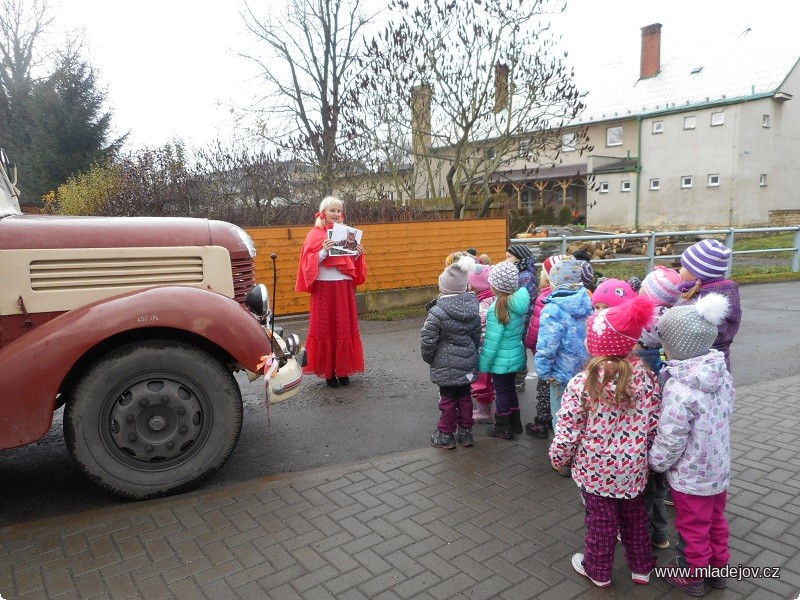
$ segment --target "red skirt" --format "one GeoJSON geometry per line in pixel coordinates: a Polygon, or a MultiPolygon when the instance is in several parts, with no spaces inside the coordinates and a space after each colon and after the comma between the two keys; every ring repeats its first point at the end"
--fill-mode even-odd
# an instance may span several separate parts
{"type": "Polygon", "coordinates": [[[308,336],[306,342],[307,364],[303,369],[304,374],[314,374],[322,378],[345,377],[364,371],[365,367],[363,348],[359,331],[354,282],[349,280],[316,281],[311,292],[308,336]]]}

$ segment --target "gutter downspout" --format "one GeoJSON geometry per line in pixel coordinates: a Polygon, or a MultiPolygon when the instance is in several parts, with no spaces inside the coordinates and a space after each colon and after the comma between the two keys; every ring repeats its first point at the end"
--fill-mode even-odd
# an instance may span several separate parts
{"type": "Polygon", "coordinates": [[[636,174],[635,211],[635,216],[634,229],[638,232],[639,228],[640,198],[642,160],[642,126],[643,120],[641,116],[637,116],[636,118],[638,130],[637,133],[637,161],[636,174]]]}

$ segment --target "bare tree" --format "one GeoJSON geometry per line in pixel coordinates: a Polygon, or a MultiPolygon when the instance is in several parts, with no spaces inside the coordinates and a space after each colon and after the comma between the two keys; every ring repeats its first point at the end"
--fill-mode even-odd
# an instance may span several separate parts
{"type": "Polygon", "coordinates": [[[197,170],[203,181],[203,195],[218,217],[246,226],[264,226],[294,222],[299,217],[303,223],[316,210],[315,201],[308,203],[296,199],[295,187],[302,167],[292,161],[284,161],[276,154],[263,149],[252,150],[239,144],[226,148],[219,141],[210,147],[196,152],[197,170]]]}
{"type": "MultiPolygon", "coordinates": [[[[487,213],[492,199],[489,193],[491,177],[499,169],[524,162],[522,168],[531,170],[558,162],[562,127],[582,109],[572,78],[556,50],[556,39],[544,21],[548,0],[421,0],[412,6],[405,0],[390,0],[388,9],[399,16],[369,45],[368,72],[362,79],[365,135],[372,132],[375,151],[396,152],[400,147],[415,164],[413,185],[417,197],[449,196],[455,218],[459,218],[470,199],[481,198],[480,216],[487,213]]],[[[579,131],[574,141],[577,150],[586,149],[585,131],[579,131]]]]}
{"type": "Polygon", "coordinates": [[[362,31],[370,20],[360,14],[357,0],[289,0],[282,12],[273,11],[263,17],[247,1],[242,15],[246,26],[258,42],[253,51],[242,55],[258,63],[267,91],[256,109],[261,115],[260,135],[316,168],[323,194],[332,192],[336,181],[344,174],[351,163],[345,146],[356,135],[349,114],[358,102],[357,80],[359,65],[357,55],[362,47],[362,31]]]}
{"type": "Polygon", "coordinates": [[[2,0],[0,7],[0,126],[5,132],[4,145],[15,156],[26,146],[26,128],[34,79],[31,71],[42,62],[42,58],[36,54],[36,44],[52,23],[52,19],[49,15],[49,7],[46,0],[2,0]]]}

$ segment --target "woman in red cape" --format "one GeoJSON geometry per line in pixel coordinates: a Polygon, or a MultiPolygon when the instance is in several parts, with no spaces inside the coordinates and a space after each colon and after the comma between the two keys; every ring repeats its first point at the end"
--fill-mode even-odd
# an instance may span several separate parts
{"type": "Polygon", "coordinates": [[[355,373],[363,372],[365,367],[363,349],[358,324],[355,294],[356,287],[364,283],[367,271],[366,260],[363,255],[363,247],[358,243],[356,256],[330,256],[329,251],[334,241],[328,239],[328,231],[335,223],[344,223],[343,203],[337,197],[329,196],[322,200],[316,218],[315,226],[309,232],[302,247],[295,291],[311,293],[308,336],[306,342],[307,364],[302,371],[307,374],[313,374],[326,379],[327,386],[336,387],[349,385],[349,377],[355,373]]]}

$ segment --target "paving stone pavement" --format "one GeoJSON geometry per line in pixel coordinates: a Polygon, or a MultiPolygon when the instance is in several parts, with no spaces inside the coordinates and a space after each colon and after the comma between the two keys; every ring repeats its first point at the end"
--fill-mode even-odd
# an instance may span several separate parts
{"type": "MultiPolygon", "coordinates": [[[[0,528],[0,595],[7,600],[54,598],[239,599],[442,600],[446,599],[689,598],[655,577],[648,586],[634,585],[618,547],[612,588],[600,590],[574,572],[568,559],[583,547],[583,511],[575,483],[552,472],[546,457],[547,442],[524,435],[512,442],[485,437],[480,425],[475,447],[450,451],[429,448],[379,457],[367,462],[260,479],[235,485],[0,528]]],[[[738,389],[732,440],[733,473],[727,512],[731,527],[732,565],[780,568],[780,578],[730,580],[728,590],[709,592],[710,599],[794,599],[800,595],[800,461],[796,438],[800,429],[800,376],[738,389]]],[[[656,551],[660,565],[674,555],[670,549],[656,551]]]]}

